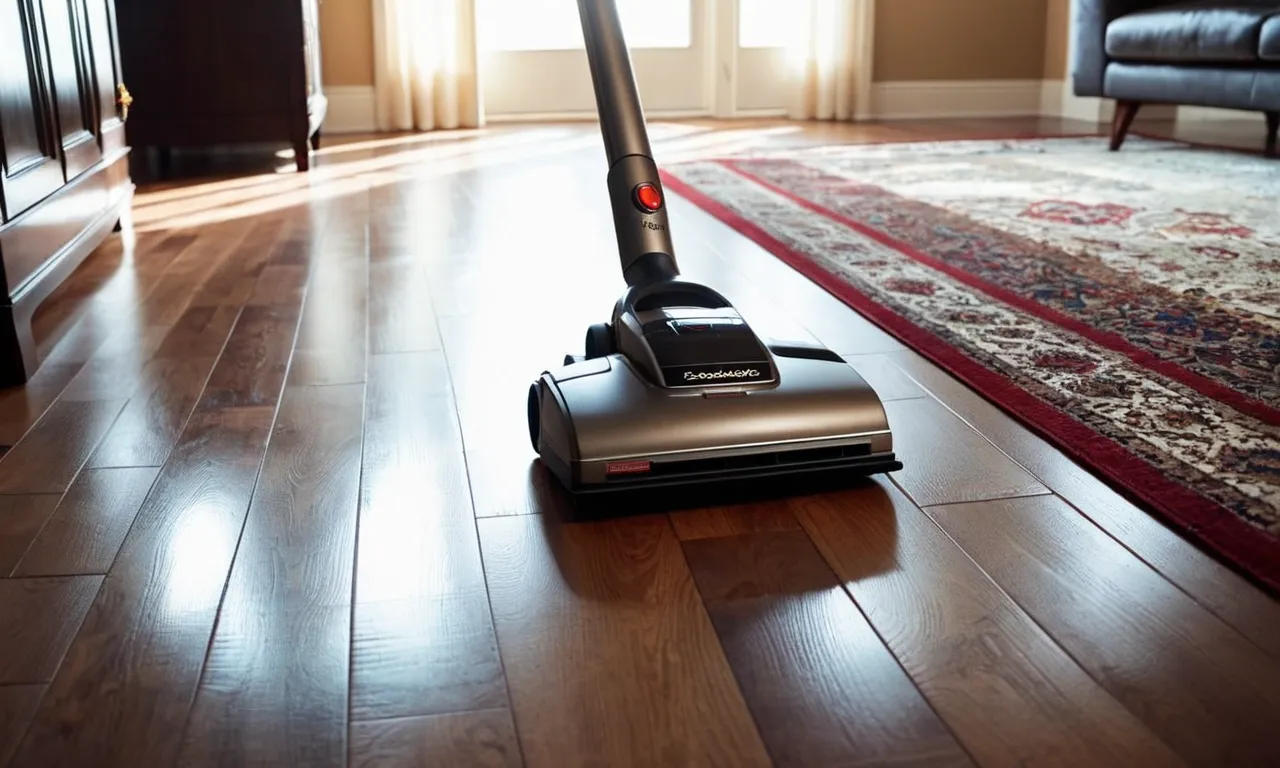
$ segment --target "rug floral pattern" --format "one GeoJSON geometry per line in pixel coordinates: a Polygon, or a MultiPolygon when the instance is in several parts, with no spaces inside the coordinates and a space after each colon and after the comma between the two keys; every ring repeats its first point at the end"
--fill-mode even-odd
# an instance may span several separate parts
{"type": "MultiPolygon", "coordinates": [[[[1074,455],[1173,520],[1269,581],[1280,579],[1280,189],[1280,165],[1254,156],[1137,138],[1117,154],[1091,138],[837,146],[678,164],[668,170],[668,188],[691,198],[781,255],[810,262],[899,323],[905,323],[1035,399],[1040,427],[1074,455]],[[1137,472],[1117,472],[1112,464],[1118,450],[1137,472]]],[[[984,392],[1001,405],[1010,397],[984,392]]]]}

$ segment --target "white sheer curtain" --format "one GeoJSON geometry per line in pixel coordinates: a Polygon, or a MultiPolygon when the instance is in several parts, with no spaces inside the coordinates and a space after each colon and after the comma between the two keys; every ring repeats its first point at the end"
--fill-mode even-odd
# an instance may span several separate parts
{"type": "Polygon", "coordinates": [[[375,87],[378,129],[385,131],[407,131],[482,127],[485,122],[478,71],[475,0],[373,0],[375,44],[375,87]]]}
{"type": "Polygon", "coordinates": [[[798,0],[796,11],[810,16],[806,37],[794,55],[798,65],[792,68],[795,76],[789,113],[793,119],[842,120],[866,119],[871,116],[871,103],[875,0],[798,0]]]}

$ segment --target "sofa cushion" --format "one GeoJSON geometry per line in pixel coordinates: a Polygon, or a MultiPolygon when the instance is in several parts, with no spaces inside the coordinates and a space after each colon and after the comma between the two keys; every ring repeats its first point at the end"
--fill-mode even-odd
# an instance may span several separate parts
{"type": "Polygon", "coordinates": [[[1279,11],[1265,22],[1261,30],[1259,48],[1260,57],[1265,60],[1273,62],[1280,62],[1280,9],[1279,11]]]}
{"type": "Polygon", "coordinates": [[[1122,16],[1109,23],[1106,34],[1106,52],[1109,57],[1120,60],[1154,62],[1219,63],[1255,62],[1259,60],[1259,42],[1263,25],[1280,15],[1280,0],[1268,7],[1239,3],[1232,5],[1209,2],[1182,2],[1122,16]]]}

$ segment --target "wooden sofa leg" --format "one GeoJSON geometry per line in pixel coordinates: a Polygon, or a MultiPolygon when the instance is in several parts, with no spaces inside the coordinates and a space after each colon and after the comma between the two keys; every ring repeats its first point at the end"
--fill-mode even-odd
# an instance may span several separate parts
{"type": "Polygon", "coordinates": [[[1120,100],[1117,103],[1112,125],[1110,150],[1114,152],[1120,149],[1126,138],[1133,122],[1142,106],[1142,102],[1120,100]]]}
{"type": "Polygon", "coordinates": [[[1267,157],[1273,158],[1280,157],[1280,153],[1278,153],[1277,140],[1280,133],[1280,111],[1275,112],[1266,112],[1266,118],[1268,131],[1267,136],[1265,153],[1267,157]]]}

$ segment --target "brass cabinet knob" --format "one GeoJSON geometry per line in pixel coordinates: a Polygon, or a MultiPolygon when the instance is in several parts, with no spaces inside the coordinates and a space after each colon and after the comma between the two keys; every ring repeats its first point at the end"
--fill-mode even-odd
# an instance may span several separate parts
{"type": "Polygon", "coordinates": [[[118,85],[118,94],[117,103],[122,107],[122,120],[127,121],[130,107],[133,102],[133,98],[125,85],[122,83],[118,85]]]}

